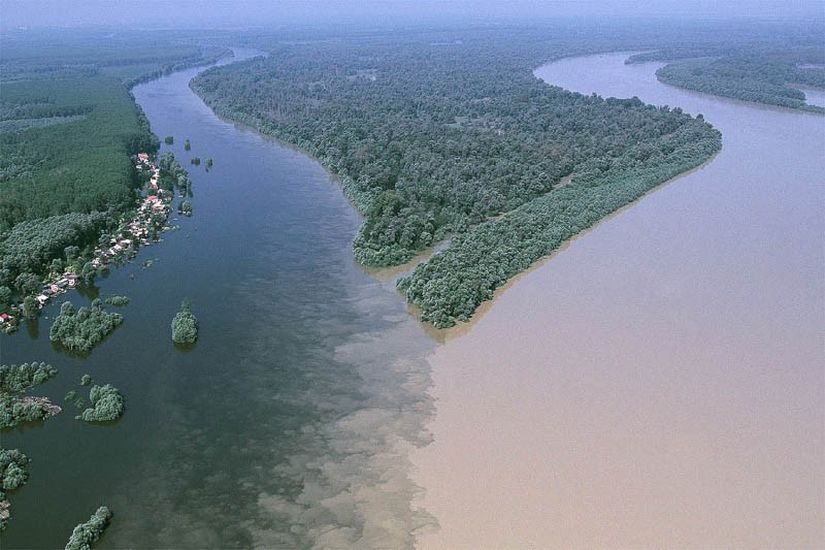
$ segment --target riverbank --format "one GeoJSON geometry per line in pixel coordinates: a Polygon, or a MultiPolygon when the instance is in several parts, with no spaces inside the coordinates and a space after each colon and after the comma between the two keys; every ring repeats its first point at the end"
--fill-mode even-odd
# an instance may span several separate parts
{"type": "MultiPolygon", "coordinates": [[[[193,154],[216,159],[212,170],[192,170],[191,177],[197,189],[197,215],[181,221],[179,230],[165,234],[163,245],[152,248],[153,269],[143,270],[136,261],[110,271],[100,286],[106,294],[129,295],[129,319],[82,361],[52,348],[43,318],[57,312],[50,302],[41,318],[3,340],[3,362],[19,362],[37,357],[61,366],[62,375],[49,382],[48,395],[64,396],[83,373],[112,382],[130,399],[128,412],[114,427],[85,425],[62,413],[41,427],[2,435],[6,446],[19,448],[33,458],[29,483],[14,496],[14,519],[2,536],[3,547],[48,548],[65,545],[67,534],[103,501],[118,515],[100,542],[111,547],[309,547],[316,542],[336,546],[411,547],[413,531],[432,520],[425,512],[410,505],[417,488],[409,479],[408,450],[429,441],[423,424],[432,412],[426,356],[435,347],[406,312],[396,292],[354,266],[350,245],[360,222],[335,183],[317,163],[246,128],[219,119],[187,86],[199,69],[190,69],[135,87],[134,94],[157,134],[189,137],[193,151],[184,151],[183,138],[162,146],[186,165],[193,154]],[[191,349],[180,350],[158,338],[158,327],[168,327],[183,296],[199,306],[199,342],[191,349]]],[[[260,53],[237,51],[236,60],[260,53]]]]}
{"type": "MultiPolygon", "coordinates": [[[[34,305],[39,311],[59,296],[77,287],[78,278],[82,275],[88,285],[97,274],[101,274],[114,264],[133,259],[137,254],[139,247],[150,246],[161,230],[168,229],[166,223],[170,214],[173,192],[159,188],[160,169],[151,161],[149,153],[141,152],[132,159],[139,174],[144,172],[148,175],[147,184],[135,213],[130,216],[124,216],[117,225],[117,229],[110,233],[106,239],[102,239],[90,254],[71,263],[77,266],[83,265],[83,271],[69,266],[68,271],[52,272],[43,280],[40,292],[34,296],[34,305]]],[[[8,313],[0,313],[0,330],[7,334],[14,332],[18,328],[25,309],[22,303],[15,303],[10,306],[8,313]]]]}
{"type": "Polygon", "coordinates": [[[723,133],[724,148],[710,163],[665,185],[591,229],[500,293],[470,331],[449,339],[430,356],[437,413],[429,427],[435,442],[413,454],[414,480],[425,489],[418,503],[435,516],[441,529],[421,535],[418,548],[813,546],[822,540],[825,433],[821,397],[825,391],[819,329],[824,323],[825,289],[822,280],[823,188],[825,128],[819,116],[725,101],[668,87],[655,80],[655,65],[625,66],[621,53],[563,60],[536,70],[545,81],[573,90],[679,106],[694,114],[701,113],[723,133]]]}

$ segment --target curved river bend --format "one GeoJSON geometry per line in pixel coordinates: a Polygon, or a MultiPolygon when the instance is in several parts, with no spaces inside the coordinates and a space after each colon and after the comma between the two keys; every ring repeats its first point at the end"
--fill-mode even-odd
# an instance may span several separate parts
{"type": "Polygon", "coordinates": [[[62,372],[41,391],[57,400],[85,373],[119,387],[128,398],[128,413],[114,426],[89,426],[74,420],[71,406],[43,425],[3,435],[3,446],[18,447],[33,459],[29,484],[12,495],[12,517],[2,547],[62,547],[73,527],[103,503],[117,514],[101,543],[109,547],[186,547],[409,546],[415,529],[432,523],[419,504],[437,516],[442,528],[421,539],[421,547],[462,548],[576,546],[814,546],[822,541],[825,427],[822,340],[825,312],[822,229],[825,118],[693,94],[659,84],[653,75],[656,65],[625,66],[623,54],[563,60],[537,71],[549,82],[586,93],[628,96],[704,114],[724,135],[724,149],[709,165],[663,188],[603,223],[504,291],[468,333],[436,349],[390,287],[353,266],[350,244],[359,220],[321,166],[303,155],[216,117],[187,87],[197,68],[139,86],[133,90],[158,136],[175,135],[173,150],[184,163],[192,156],[215,158],[214,169],[193,168],[195,215],[128,266],[114,270],[103,284],[104,292],[130,295],[125,323],[84,361],[69,358],[50,347],[47,318],[1,340],[2,362],[50,361],[62,372]],[[182,297],[189,298],[202,323],[201,339],[189,353],[173,349],[168,325],[182,297]],[[410,448],[426,443],[430,413],[428,353],[439,401],[432,445],[414,453],[415,480],[428,490],[421,503],[411,505],[417,488],[408,478],[410,448]],[[183,138],[192,140],[192,152],[183,151],[183,138]],[[149,270],[139,263],[156,258],[149,270]]]}
{"type": "Polygon", "coordinates": [[[437,410],[432,445],[414,453],[417,481],[427,489],[421,504],[439,520],[442,529],[422,539],[420,548],[719,547],[819,547],[825,539],[825,366],[822,331],[825,326],[825,117],[712,97],[663,85],[654,76],[658,64],[624,66],[625,53],[564,59],[538,69],[535,74],[547,82],[587,94],[639,98],[651,104],[678,106],[693,114],[701,113],[723,133],[723,150],[707,165],[661,188],[594,228],[504,291],[468,333],[439,347],[431,358],[437,410]]]}
{"type": "MultiPolygon", "coordinates": [[[[165,243],[142,250],[136,262],[113,271],[101,285],[104,292],[131,296],[123,325],[83,362],[53,350],[48,340],[49,318],[2,339],[2,362],[49,361],[61,372],[41,390],[64,406],[64,412],[41,426],[3,435],[3,446],[22,449],[32,460],[29,483],[11,495],[12,517],[2,541],[3,548],[63,548],[74,526],[106,503],[116,515],[100,544],[106,547],[148,548],[307,547],[313,542],[340,547],[359,543],[366,546],[402,547],[412,544],[411,532],[428,518],[409,508],[414,488],[408,480],[407,448],[425,442],[422,423],[432,409],[425,393],[429,369],[424,357],[433,347],[394,290],[362,272],[352,261],[351,243],[359,222],[337,185],[319,165],[302,154],[216,117],[187,86],[200,69],[190,69],[138,86],[133,91],[158,136],[174,135],[173,151],[186,167],[191,156],[215,159],[212,171],[192,166],[194,218],[177,220],[182,229],[162,234],[165,243]],[[116,426],[93,426],[74,420],[75,410],[61,398],[87,371],[100,383],[111,382],[125,393],[128,411],[116,426]],[[176,351],[170,340],[170,322],[183,296],[189,298],[201,324],[200,339],[191,352],[176,351]],[[157,259],[150,269],[140,269],[145,259],[157,259]],[[184,138],[191,139],[192,151],[183,151],[184,138]]],[[[58,309],[53,304],[44,314],[52,318],[58,309]]],[[[256,53],[237,50],[240,60],[256,53]]]]}

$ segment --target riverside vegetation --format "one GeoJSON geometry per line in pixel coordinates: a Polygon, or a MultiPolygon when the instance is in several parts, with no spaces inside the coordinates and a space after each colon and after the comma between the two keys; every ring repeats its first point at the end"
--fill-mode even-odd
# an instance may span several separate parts
{"type": "Polygon", "coordinates": [[[160,144],[130,92],[134,84],[189,66],[209,63],[229,52],[224,48],[191,46],[181,32],[174,40],[161,34],[127,32],[109,36],[97,31],[53,34],[48,31],[7,32],[0,37],[3,53],[0,63],[4,83],[0,93],[0,202],[0,313],[9,313],[15,293],[21,302],[38,289],[36,284],[59,264],[68,265],[74,259],[63,253],[69,247],[75,247],[75,257],[83,257],[97,244],[100,233],[112,230],[124,213],[136,207],[142,177],[130,158],[138,152],[154,153],[160,144]]]}
{"type": "Polygon", "coordinates": [[[796,87],[803,86],[825,89],[825,52],[820,33],[800,33],[791,41],[779,35],[769,44],[750,44],[745,48],[741,44],[690,46],[684,45],[671,47],[631,56],[626,62],[668,61],[669,63],[657,70],[656,75],[659,80],[667,84],[720,96],[820,113],[825,113],[825,107],[807,104],[805,93],[796,87]]]}
{"type": "Polygon", "coordinates": [[[441,328],[466,319],[497,287],[577,233],[666,180],[707,160],[721,145],[719,133],[700,117],[693,118],[677,109],[649,107],[637,99],[621,100],[581,95],[547,85],[535,78],[531,70],[546,59],[581,52],[537,39],[497,35],[444,43],[416,35],[403,39],[319,42],[273,46],[270,57],[211,69],[194,79],[191,86],[217,113],[243,122],[305,149],[339,177],[345,192],[365,218],[353,244],[356,260],[367,266],[398,265],[450,235],[454,239],[448,248],[417,267],[399,286],[408,301],[418,306],[423,319],[441,328]]]}

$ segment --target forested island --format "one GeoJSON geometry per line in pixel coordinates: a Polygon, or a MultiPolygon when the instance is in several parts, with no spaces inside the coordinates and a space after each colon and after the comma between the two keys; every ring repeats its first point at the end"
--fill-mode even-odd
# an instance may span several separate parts
{"type": "Polygon", "coordinates": [[[194,79],[190,86],[217,112],[303,148],[339,177],[345,192],[365,218],[353,245],[356,259],[366,266],[395,266],[451,235],[452,244],[398,283],[407,300],[420,308],[422,318],[437,327],[447,327],[468,317],[498,286],[585,228],[668,179],[707,160],[721,146],[719,134],[700,117],[694,118],[676,109],[651,107],[635,99],[621,100],[579,95],[542,83],[531,72],[542,61],[574,52],[536,39],[508,39],[498,36],[488,42],[424,43],[419,39],[278,45],[267,58],[211,69],[194,79]]]}
{"type": "Polygon", "coordinates": [[[51,327],[48,337],[54,342],[58,342],[67,349],[76,352],[87,353],[122,323],[123,319],[119,313],[104,311],[100,299],[94,299],[89,308],[83,307],[76,309],[72,303],[68,301],[63,303],[60,310],[51,327]]]}
{"type": "Polygon", "coordinates": [[[825,52],[819,35],[811,36],[801,35],[792,42],[777,38],[771,45],[757,44],[746,48],[739,44],[728,46],[678,46],[630,56],[627,63],[667,60],[668,64],[658,69],[656,75],[661,82],[688,89],[720,96],[820,113],[825,113],[825,108],[807,103],[805,93],[797,88],[806,86],[825,90],[825,52]]]}

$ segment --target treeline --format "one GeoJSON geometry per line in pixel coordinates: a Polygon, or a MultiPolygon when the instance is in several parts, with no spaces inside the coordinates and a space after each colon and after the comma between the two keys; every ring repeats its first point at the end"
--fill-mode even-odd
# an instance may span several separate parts
{"type": "Polygon", "coordinates": [[[656,71],[657,78],[664,83],[688,89],[720,96],[820,113],[825,113],[825,107],[807,104],[805,94],[794,86],[825,87],[825,46],[796,46],[792,44],[785,44],[781,47],[769,48],[758,46],[743,49],[741,45],[728,49],[691,46],[669,48],[635,55],[628,59],[629,63],[652,61],[674,61],[656,71]]]}
{"type": "MultiPolygon", "coordinates": [[[[57,258],[70,262],[77,257],[81,248],[97,246],[100,232],[116,222],[110,214],[97,212],[87,214],[73,213],[24,222],[16,225],[11,231],[0,235],[0,286],[13,286],[21,274],[42,274],[49,268],[52,261],[57,258]]],[[[29,294],[26,289],[18,287],[22,295],[29,294]]]]}
{"type": "Polygon", "coordinates": [[[674,132],[681,119],[630,103],[612,103],[545,85],[502,43],[489,44],[482,50],[467,48],[437,48],[407,43],[342,45],[337,43],[280,47],[269,58],[212,69],[194,80],[192,86],[217,112],[250,124],[307,150],[339,176],[348,195],[366,218],[354,242],[355,257],[364,265],[396,265],[450,234],[460,234],[473,225],[513,209],[553,189],[560,180],[594,159],[609,165],[622,157],[629,147],[674,132]]]}
{"type": "Polygon", "coordinates": [[[122,83],[113,78],[94,77],[89,79],[29,81],[5,83],[2,92],[2,105],[19,104],[31,97],[48,96],[52,110],[50,116],[55,112],[83,112],[83,117],[69,123],[30,128],[19,132],[4,132],[0,138],[0,147],[4,152],[0,164],[0,230],[9,228],[20,222],[73,212],[84,213],[114,209],[120,211],[133,206],[138,179],[130,156],[140,151],[155,152],[159,141],[151,133],[144,116],[122,83]]]}
{"type": "MultiPolygon", "coordinates": [[[[67,246],[79,247],[81,257],[102,231],[110,230],[123,213],[136,206],[137,190],[145,177],[136,170],[131,156],[138,152],[156,153],[159,139],[151,133],[147,119],[127,88],[133,84],[181,68],[213,61],[229,52],[225,47],[182,45],[180,32],[173,39],[163,34],[123,32],[116,37],[99,35],[96,31],[68,32],[34,31],[22,33],[11,31],[0,35],[3,54],[0,64],[4,84],[0,90],[0,260],[0,312],[6,311],[11,300],[6,291],[18,292],[20,300],[37,288],[20,293],[22,284],[31,285],[59,263],[66,266],[72,261],[63,253],[67,246]]],[[[84,279],[88,282],[94,276],[87,268],[84,279]]]]}
{"type": "Polygon", "coordinates": [[[417,267],[409,276],[399,280],[398,287],[409,302],[419,307],[422,318],[441,329],[469,319],[479,304],[492,298],[493,292],[511,277],[525,270],[537,260],[551,253],[567,240],[596,223],[604,217],[638,198],[663,182],[703,162],[721,147],[720,135],[699,120],[685,116],[685,124],[676,132],[661,140],[652,154],[643,161],[628,158],[625,164],[602,171],[593,171],[574,177],[569,185],[533,201],[495,220],[484,223],[455,239],[448,248],[417,267]]]}
{"type": "Polygon", "coordinates": [[[421,306],[424,318],[441,327],[466,317],[504,281],[595,220],[638,196],[637,181],[622,176],[632,170],[656,174],[644,181],[644,190],[673,174],[673,166],[690,167],[702,162],[719,147],[719,136],[710,126],[679,111],[650,107],[637,100],[617,100],[572,93],[537,80],[531,71],[543,59],[578,52],[574,49],[498,35],[495,40],[448,44],[384,40],[305,44],[274,47],[271,57],[208,70],[192,82],[192,87],[218,112],[306,149],[339,177],[345,191],[365,217],[354,243],[354,255],[361,264],[381,266],[403,263],[421,250],[451,235],[456,237],[449,251],[435,256],[402,285],[408,300],[421,306]],[[538,223],[543,229],[533,236],[508,224],[532,229],[538,223]],[[562,179],[573,174],[575,183],[555,191],[562,179]],[[501,222],[483,222],[508,212],[501,222]],[[556,212],[555,220],[548,220],[545,208],[556,212]]]}
{"type": "Polygon", "coordinates": [[[153,32],[149,30],[131,31],[123,29],[114,36],[108,31],[91,29],[54,31],[45,29],[29,29],[23,32],[7,31],[1,36],[3,55],[0,64],[5,82],[38,79],[63,79],[101,75],[116,76],[128,85],[149,78],[154,78],[175,70],[212,62],[229,53],[225,47],[193,44],[191,38],[203,38],[203,33],[188,33],[179,30],[173,36],[167,31],[153,32]]]}

